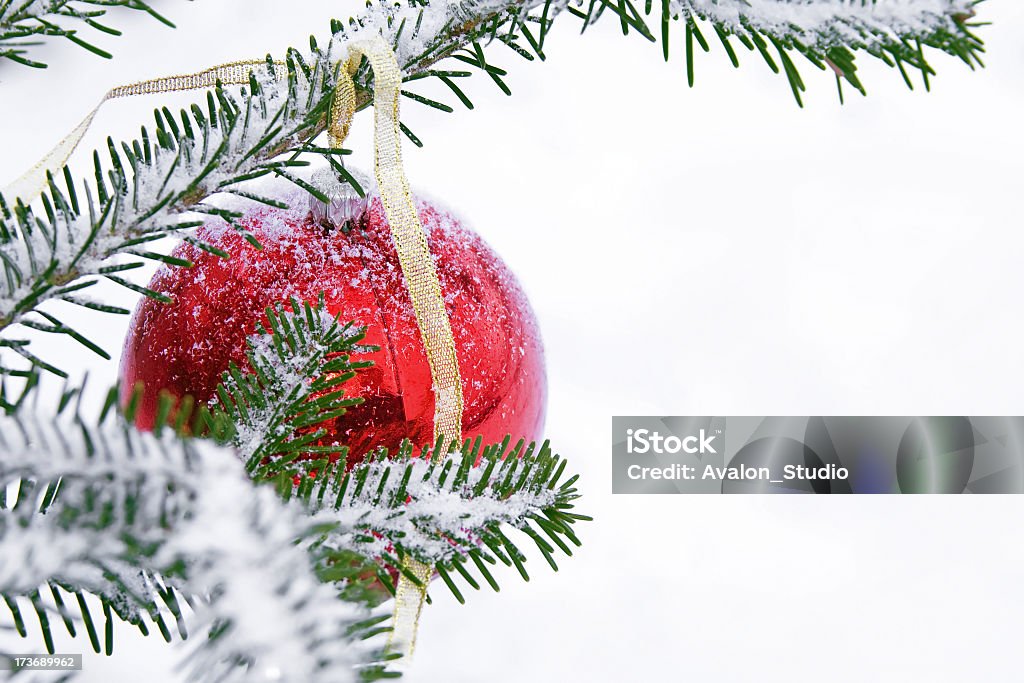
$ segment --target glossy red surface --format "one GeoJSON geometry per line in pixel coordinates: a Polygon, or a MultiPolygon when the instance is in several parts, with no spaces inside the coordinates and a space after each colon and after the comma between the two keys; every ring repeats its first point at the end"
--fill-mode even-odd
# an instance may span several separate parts
{"type": "MultiPolygon", "coordinates": [[[[155,418],[158,391],[165,388],[178,397],[189,394],[201,401],[209,400],[230,360],[245,368],[246,336],[252,334],[266,307],[292,297],[313,302],[323,290],[330,312],[369,327],[365,343],[382,347],[368,356],[376,365],[361,372],[347,385],[349,394],[362,396],[366,401],[331,423],[327,440],[350,446],[351,462],[377,446],[393,448],[406,436],[419,446],[431,442],[434,404],[429,367],[381,204],[373,199],[365,216],[348,234],[324,230],[304,213],[268,208],[251,212],[241,222],[262,244],[262,251],[249,246],[235,230],[223,225],[201,227],[198,237],[232,253],[226,261],[183,242],[174,253],[195,263],[192,269],[163,267],[154,277],[149,287],[172,296],[172,305],[144,298],[135,311],[121,362],[122,388],[126,392],[139,381],[146,386],[137,424],[150,429],[155,418]]],[[[535,318],[515,277],[481,238],[449,214],[421,201],[417,205],[438,271],[455,338],[465,400],[464,437],[482,436],[485,443],[500,441],[506,434],[531,440],[540,437],[546,402],[546,382],[542,348],[535,318]]]]}

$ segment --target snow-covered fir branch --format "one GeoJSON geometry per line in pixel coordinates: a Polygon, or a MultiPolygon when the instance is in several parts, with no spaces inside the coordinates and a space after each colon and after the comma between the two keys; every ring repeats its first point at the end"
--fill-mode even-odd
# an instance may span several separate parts
{"type": "Polygon", "coordinates": [[[433,564],[446,562],[480,544],[479,530],[503,524],[519,527],[525,525],[532,516],[553,505],[560,497],[549,488],[531,487],[510,493],[506,498],[500,498],[489,485],[493,480],[485,481],[477,492],[484,470],[474,467],[465,482],[453,489],[438,486],[434,469],[424,457],[395,461],[379,460],[357,468],[355,476],[366,480],[362,490],[374,492],[373,498],[364,498],[352,491],[346,491],[340,502],[322,509],[314,515],[313,519],[337,525],[329,537],[329,543],[345,549],[361,548],[375,557],[394,552],[395,544],[421,561],[433,564]],[[389,504],[382,507],[377,498],[376,485],[383,485],[381,498],[389,504]],[[393,500],[400,489],[408,498],[401,501],[393,500]],[[401,481],[408,478],[403,490],[401,481]]]}
{"type": "Polygon", "coordinates": [[[416,458],[408,446],[391,459],[372,459],[346,471],[342,463],[307,477],[283,501],[272,486],[250,480],[237,452],[205,441],[177,438],[169,431],[141,434],[117,418],[92,427],[77,417],[44,418],[27,408],[0,419],[0,492],[16,486],[14,497],[0,496],[0,590],[24,636],[28,631],[18,605],[31,604],[46,635],[61,616],[67,623],[91,618],[83,600],[80,613],[41,600],[39,587],[81,596],[84,591],[98,596],[125,621],[157,623],[169,639],[164,620],[175,594],[185,595],[197,616],[186,630],[213,633],[215,637],[189,640],[186,649],[192,680],[354,681],[355,672],[378,671],[380,652],[360,639],[378,622],[367,609],[383,597],[371,587],[375,578],[391,590],[405,556],[431,564],[458,599],[463,600],[456,576],[473,588],[498,585],[488,566],[502,562],[527,577],[524,555],[506,531],[511,528],[525,535],[557,570],[553,554],[580,544],[572,526],[588,517],[573,513],[576,477],[563,478],[566,463],[547,447],[465,444],[460,452],[436,463],[427,452],[416,458]]]}
{"type": "MultiPolygon", "coordinates": [[[[714,31],[732,60],[737,61],[733,40],[761,55],[773,70],[785,72],[798,98],[804,84],[790,55],[801,55],[816,67],[828,70],[862,90],[852,58],[859,49],[889,62],[907,76],[907,66],[931,73],[922,45],[945,51],[973,64],[982,45],[965,23],[976,3],[963,0],[676,0],[637,7],[633,1],[583,3],[578,0],[411,0],[404,4],[378,3],[345,24],[334,21],[330,46],[305,55],[289,50],[286,67],[269,65],[256,70],[248,88],[225,88],[209,93],[205,104],[173,116],[165,110],[158,111],[155,129],[134,141],[111,146],[107,164],[95,156],[92,177],[77,179],[65,168],[64,177],[54,178],[42,199],[26,207],[15,197],[0,197],[0,350],[22,356],[28,363],[60,373],[59,369],[30,353],[27,337],[9,331],[17,325],[68,335],[104,356],[105,352],[40,305],[54,299],[101,310],[113,310],[83,297],[82,291],[103,278],[158,297],[121,277],[143,259],[167,259],[146,249],[148,241],[193,227],[212,215],[232,221],[238,216],[209,199],[219,193],[231,193],[277,206],[281,200],[252,196],[244,181],[272,173],[287,178],[304,189],[316,193],[301,176],[302,155],[321,154],[343,175],[339,150],[326,150],[313,140],[326,129],[334,85],[334,69],[350,40],[381,33],[394,45],[407,82],[436,77],[464,104],[470,101],[455,81],[482,72],[508,93],[504,70],[491,63],[492,48],[502,46],[527,59],[543,58],[544,41],[555,18],[573,14],[588,26],[603,16],[613,16],[627,29],[655,41],[657,18],[675,19],[686,25],[688,72],[692,81],[693,43],[710,50],[704,31],[714,31]],[[434,69],[443,60],[459,69],[434,69]]],[[[372,98],[372,75],[365,66],[356,76],[358,105],[365,106],[372,98]]],[[[407,90],[403,94],[415,102],[450,111],[452,107],[407,90]]],[[[658,22],[667,57],[670,21],[658,22]]],[[[0,373],[23,372],[24,366],[0,366],[0,373]]]]}
{"type": "MultiPolygon", "coordinates": [[[[345,472],[341,467],[300,483],[297,496],[309,504],[314,520],[324,523],[324,537],[312,547],[327,565],[336,557],[344,557],[354,550],[381,560],[383,569],[394,571],[407,555],[433,566],[459,601],[464,599],[454,579],[458,575],[473,589],[480,589],[479,577],[497,591],[497,583],[487,567],[499,563],[515,567],[524,578],[528,578],[524,555],[504,529],[513,528],[527,537],[556,571],[555,553],[572,554],[572,547],[581,545],[572,527],[578,522],[591,519],[572,511],[578,495],[574,476],[563,479],[566,461],[551,451],[547,443],[540,445],[519,443],[511,447],[507,442],[483,446],[466,442],[461,450],[438,462],[432,455],[440,449],[447,453],[454,448],[440,443],[415,457],[409,445],[389,459],[382,454],[345,472]]],[[[378,570],[379,579],[386,584],[390,576],[378,570]]]]}
{"type": "Polygon", "coordinates": [[[796,34],[810,39],[804,43],[848,44],[861,40],[873,40],[872,34],[882,34],[893,38],[925,34],[942,29],[952,29],[957,17],[971,15],[978,0],[821,0],[672,0],[672,4],[678,12],[692,13],[737,33],[749,28],[777,36],[796,34]]]}
{"type": "Polygon", "coordinates": [[[376,347],[360,345],[366,330],[349,322],[344,324],[328,313],[322,298],[318,303],[290,301],[290,309],[280,305],[266,311],[268,321],[257,323],[257,333],[248,337],[247,368],[239,368],[232,364],[218,388],[215,411],[224,413],[235,427],[231,440],[251,471],[264,464],[260,474],[269,474],[268,467],[280,467],[282,458],[290,459],[303,455],[340,452],[341,446],[319,447],[315,442],[327,432],[318,425],[342,415],[347,409],[362,402],[361,397],[345,396],[344,385],[359,370],[371,365],[371,361],[353,361],[351,355],[374,351],[376,347]]]}
{"type": "Polygon", "coordinates": [[[370,613],[361,605],[339,600],[335,589],[316,578],[307,552],[294,542],[310,534],[311,521],[301,506],[283,503],[270,486],[254,486],[234,453],[210,444],[139,433],[119,422],[91,428],[79,420],[39,418],[24,411],[17,417],[0,417],[0,487],[21,480],[19,496],[12,509],[0,511],[0,592],[17,610],[16,596],[32,596],[38,587],[47,585],[89,591],[124,610],[122,617],[135,621],[137,608],[151,609],[158,576],[166,577],[180,593],[192,597],[197,618],[192,630],[213,634],[188,641],[185,655],[190,681],[356,681],[367,668],[377,667],[382,653],[361,638],[370,613]],[[37,511],[43,497],[52,498],[44,515],[37,511]],[[56,496],[36,495],[56,485],[56,496]]]}
{"type": "Polygon", "coordinates": [[[0,4],[0,67],[4,58],[30,67],[43,68],[45,64],[29,57],[30,49],[39,44],[41,38],[64,38],[102,57],[109,58],[109,53],[84,39],[81,35],[82,29],[92,29],[99,33],[111,35],[120,35],[120,31],[101,22],[109,8],[115,7],[142,11],[173,28],[173,24],[158,13],[145,0],[2,0],[0,4]]]}
{"type": "MultiPolygon", "coordinates": [[[[673,12],[685,18],[687,23],[688,54],[692,51],[692,37],[707,52],[710,48],[694,18],[710,23],[735,65],[739,63],[728,38],[734,35],[745,48],[758,51],[774,72],[784,71],[799,104],[804,86],[790,53],[801,55],[819,69],[831,68],[840,84],[845,80],[864,94],[864,87],[856,75],[855,52],[862,50],[899,70],[909,87],[913,87],[906,67],[922,72],[926,86],[929,75],[934,73],[924,52],[924,47],[937,49],[960,58],[970,67],[982,64],[978,55],[983,49],[981,41],[970,33],[968,21],[975,15],[974,7],[985,0],[668,0],[673,12]]],[[[688,56],[688,72],[691,86],[693,82],[693,60],[688,56]]],[[[663,27],[662,36],[666,58],[668,54],[668,36],[663,27]]]]}

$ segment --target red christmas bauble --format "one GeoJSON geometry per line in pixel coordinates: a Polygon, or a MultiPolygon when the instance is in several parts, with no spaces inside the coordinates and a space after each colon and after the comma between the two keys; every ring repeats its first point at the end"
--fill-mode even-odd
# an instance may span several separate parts
{"type": "MultiPolygon", "coordinates": [[[[380,200],[375,198],[348,232],[326,229],[306,212],[261,208],[242,217],[241,226],[256,237],[263,249],[254,249],[229,225],[213,224],[200,228],[196,237],[232,254],[227,260],[183,242],[173,254],[194,263],[193,268],[163,267],[148,286],[173,298],[171,305],[143,298],[133,315],[121,362],[122,390],[127,393],[140,381],[145,388],[136,421],[141,428],[153,427],[160,389],[208,402],[231,360],[245,369],[246,336],[253,334],[267,307],[290,300],[315,301],[322,290],[329,312],[367,327],[365,343],[381,347],[379,351],[364,356],[376,363],[345,384],[347,394],[363,397],[364,402],[328,424],[325,442],[348,445],[351,464],[376,447],[395,448],[406,437],[418,447],[433,441],[434,398],[431,375],[417,323],[380,200]]],[[[535,317],[514,275],[481,238],[448,213],[418,199],[417,207],[437,269],[454,336],[464,392],[463,436],[493,443],[505,438],[533,440],[540,435],[547,399],[542,347],[535,317]]]]}

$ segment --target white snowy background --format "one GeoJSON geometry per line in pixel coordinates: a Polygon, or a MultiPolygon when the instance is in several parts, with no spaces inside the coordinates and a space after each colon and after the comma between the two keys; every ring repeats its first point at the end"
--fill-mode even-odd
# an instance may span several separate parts
{"type": "MultiPolygon", "coordinates": [[[[406,117],[427,148],[406,148],[407,171],[414,185],[461,212],[517,271],[539,316],[546,343],[550,390],[547,435],[583,476],[583,508],[597,519],[580,530],[585,546],[555,574],[534,554],[530,584],[504,571],[501,593],[472,593],[461,607],[441,588],[423,616],[419,648],[406,679],[413,683],[610,681],[1006,681],[1019,679],[1019,635],[1024,624],[1022,497],[613,497],[610,492],[611,414],[1020,414],[1024,409],[1024,318],[1020,186],[1024,172],[1024,4],[991,0],[981,7],[989,68],[974,74],[953,59],[933,55],[939,73],[930,92],[907,90],[896,72],[864,59],[860,73],[870,92],[839,105],[832,76],[804,67],[810,89],[804,110],[796,108],[785,81],[746,51],[735,71],[721,50],[698,56],[696,88],[686,88],[680,32],[668,65],[657,48],[607,22],[582,37],[567,16],[549,37],[547,64],[492,57],[508,70],[513,96],[507,99],[482,76],[469,86],[477,108],[448,115],[406,102],[406,117]]],[[[166,0],[156,5],[179,24],[174,32],[142,17],[117,15],[126,37],[101,41],[116,57],[106,62],[68,45],[46,48],[49,75],[5,65],[0,73],[0,182],[15,178],[72,128],[111,85],[304,46],[310,32],[326,39],[329,18],[347,18],[361,3],[332,1],[205,0],[192,5],[166,0]]],[[[124,628],[112,658],[87,655],[84,681],[175,681],[173,648],[124,628]]],[[[107,104],[73,164],[84,173],[89,152],[108,136],[130,139],[157,104],[189,102],[188,95],[107,104]]],[[[40,339],[36,349],[102,386],[114,381],[117,368],[63,340],[40,339]]],[[[128,319],[84,313],[75,318],[116,357],[128,319]]],[[[364,115],[350,140],[367,166],[372,131],[364,115]]],[[[1,636],[0,650],[41,651],[41,644],[1,636]]],[[[124,290],[109,288],[109,300],[134,305],[124,290]]],[[[57,649],[76,653],[88,645],[64,639],[57,649]]]]}

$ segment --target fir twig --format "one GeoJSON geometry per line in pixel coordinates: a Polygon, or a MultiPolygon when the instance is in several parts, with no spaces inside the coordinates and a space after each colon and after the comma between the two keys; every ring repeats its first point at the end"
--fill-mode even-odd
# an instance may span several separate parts
{"type": "Polygon", "coordinates": [[[111,54],[82,36],[82,29],[87,28],[106,35],[120,36],[122,32],[103,21],[108,9],[114,7],[140,11],[150,15],[172,29],[174,24],[157,12],[149,3],[142,0],[0,0],[0,62],[5,59],[23,65],[36,68],[46,68],[46,64],[29,56],[32,48],[51,38],[65,39],[103,58],[110,58],[111,54]]]}
{"type": "Polygon", "coordinates": [[[22,608],[32,605],[45,641],[52,653],[51,628],[66,616],[65,625],[83,624],[97,646],[95,621],[84,599],[62,613],[58,605],[39,599],[39,585],[67,598],[85,591],[100,596],[106,617],[106,652],[112,651],[110,611],[146,630],[153,623],[170,638],[164,619],[181,614],[169,586],[188,598],[195,612],[192,630],[209,634],[189,641],[184,662],[190,681],[265,680],[267,670],[278,669],[281,681],[358,681],[382,676],[381,651],[363,640],[374,622],[365,607],[337,599],[336,591],[317,578],[307,552],[297,543],[317,530],[301,506],[283,503],[269,486],[254,486],[237,457],[229,450],[198,441],[138,433],[116,418],[92,427],[79,417],[45,418],[24,409],[15,416],[0,417],[0,491],[14,484],[19,493],[0,508],[0,592],[16,621],[24,624],[22,608]],[[40,492],[59,487],[43,515],[40,509],[40,492]]]}
{"type": "Polygon", "coordinates": [[[378,559],[378,579],[392,591],[391,576],[408,556],[432,565],[459,602],[465,602],[459,582],[477,590],[485,582],[497,591],[499,586],[488,567],[499,562],[516,569],[528,581],[524,554],[505,532],[506,527],[518,530],[535,545],[552,569],[557,570],[555,552],[572,555],[571,547],[580,545],[573,528],[576,522],[591,519],[572,511],[578,495],[574,477],[564,478],[565,461],[551,451],[548,444],[517,443],[512,449],[507,440],[481,448],[480,442],[466,441],[456,453],[435,464],[432,454],[455,449],[455,445],[439,443],[416,456],[408,443],[390,459],[384,450],[346,472],[339,466],[319,473],[312,482],[300,486],[298,494],[311,507],[313,520],[324,524],[323,539],[314,547],[322,567],[329,569],[354,551],[378,559]]]}
{"type": "Polygon", "coordinates": [[[228,438],[244,459],[248,471],[258,479],[276,476],[284,468],[300,458],[307,461],[337,455],[344,464],[345,449],[342,444],[318,444],[327,433],[324,424],[337,418],[364,400],[359,396],[346,396],[343,385],[355,376],[356,372],[372,365],[371,361],[354,361],[351,356],[378,349],[360,344],[365,335],[365,329],[350,322],[343,324],[327,312],[322,296],[316,305],[290,300],[291,311],[279,306],[266,309],[267,323],[258,322],[257,333],[248,338],[247,368],[239,368],[232,363],[216,390],[217,400],[213,410],[212,419],[226,418],[234,426],[228,438]]]}

